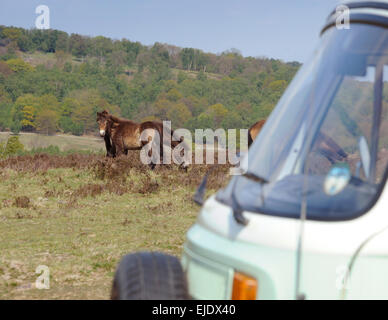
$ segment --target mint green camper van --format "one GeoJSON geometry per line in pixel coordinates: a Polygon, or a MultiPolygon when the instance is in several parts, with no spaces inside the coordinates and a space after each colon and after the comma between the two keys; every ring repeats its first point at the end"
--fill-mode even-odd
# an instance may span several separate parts
{"type": "Polygon", "coordinates": [[[350,2],[330,14],[320,34],[320,43],[310,60],[301,67],[242,161],[242,174],[232,177],[228,186],[206,200],[201,209],[196,222],[188,231],[181,260],[159,253],[135,253],[124,257],[116,272],[112,293],[113,298],[126,299],[388,299],[388,190],[386,186],[388,157],[388,2],[382,1],[350,2]]]}

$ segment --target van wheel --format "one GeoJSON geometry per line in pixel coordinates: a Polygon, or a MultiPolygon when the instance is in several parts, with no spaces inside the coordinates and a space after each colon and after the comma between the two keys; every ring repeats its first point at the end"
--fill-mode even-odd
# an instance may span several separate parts
{"type": "Polygon", "coordinates": [[[138,252],[140,253],[129,254],[124,257],[119,264],[114,278],[111,295],[111,300],[180,300],[189,298],[187,288],[186,278],[181,266],[180,262],[176,257],[156,252],[138,252]]]}

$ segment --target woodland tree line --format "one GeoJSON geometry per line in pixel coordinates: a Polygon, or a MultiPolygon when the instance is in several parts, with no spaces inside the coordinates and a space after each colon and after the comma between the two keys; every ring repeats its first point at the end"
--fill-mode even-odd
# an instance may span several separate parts
{"type": "Polygon", "coordinates": [[[172,45],[156,43],[152,46],[145,46],[138,42],[132,42],[126,39],[115,40],[101,36],[91,37],[54,30],[26,29],[0,26],[0,130],[39,132],[46,134],[61,132],[79,135],[96,131],[96,111],[106,109],[115,114],[137,121],[154,119],[171,120],[173,128],[184,127],[192,130],[196,128],[246,128],[256,121],[267,117],[300,65],[296,62],[285,63],[279,60],[265,58],[243,57],[235,48],[219,54],[206,53],[198,49],[177,47],[172,45]]]}

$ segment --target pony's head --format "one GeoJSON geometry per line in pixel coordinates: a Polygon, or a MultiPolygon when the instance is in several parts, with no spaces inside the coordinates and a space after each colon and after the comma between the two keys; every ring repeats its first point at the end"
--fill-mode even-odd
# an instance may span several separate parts
{"type": "Polygon", "coordinates": [[[106,134],[108,121],[110,117],[108,111],[105,110],[101,112],[97,112],[97,120],[96,120],[99,126],[99,132],[101,137],[104,137],[105,135],[106,134]]]}

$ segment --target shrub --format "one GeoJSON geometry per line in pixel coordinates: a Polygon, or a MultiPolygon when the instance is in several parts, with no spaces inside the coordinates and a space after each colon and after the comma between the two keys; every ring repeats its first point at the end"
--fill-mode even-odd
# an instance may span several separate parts
{"type": "Polygon", "coordinates": [[[6,154],[5,156],[5,144],[4,142],[0,142],[0,159],[5,158],[6,154]]]}
{"type": "Polygon", "coordinates": [[[24,145],[19,141],[19,137],[17,136],[11,136],[8,140],[6,145],[5,148],[5,156],[15,155],[21,153],[24,149],[24,145]]]}
{"type": "Polygon", "coordinates": [[[12,71],[17,72],[30,72],[34,70],[34,69],[32,66],[21,59],[19,58],[15,58],[17,59],[10,59],[5,62],[12,71]]]}

